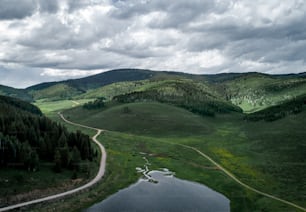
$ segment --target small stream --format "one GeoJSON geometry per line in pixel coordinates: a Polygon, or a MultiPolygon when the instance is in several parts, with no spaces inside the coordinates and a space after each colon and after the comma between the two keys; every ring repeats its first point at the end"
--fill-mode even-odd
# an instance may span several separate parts
{"type": "Polygon", "coordinates": [[[122,211],[126,212],[161,211],[165,212],[170,211],[176,212],[181,211],[190,211],[194,212],[198,211],[211,212],[230,212],[230,201],[226,197],[204,185],[189,181],[176,178],[174,173],[165,168],[158,170],[149,170],[150,164],[146,157],[142,157],[146,162],[143,168],[137,167],[136,171],[143,174],[143,177],[134,184],[125,189],[121,190],[99,203],[97,203],[84,211],[90,212],[100,211],[111,212],[118,212],[122,211]]]}

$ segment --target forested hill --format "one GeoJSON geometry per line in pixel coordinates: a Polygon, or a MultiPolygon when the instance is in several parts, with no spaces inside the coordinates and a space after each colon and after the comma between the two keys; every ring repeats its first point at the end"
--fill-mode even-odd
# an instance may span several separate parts
{"type": "Polygon", "coordinates": [[[73,133],[68,132],[65,127],[43,116],[38,108],[26,102],[12,98],[0,96],[0,168],[8,167],[21,169],[25,169],[31,171],[37,171],[42,162],[52,162],[54,171],[59,172],[65,168],[77,170],[79,169],[79,165],[82,160],[93,160],[94,153],[89,136],[83,134],[79,132],[73,133]]]}
{"type": "Polygon", "coordinates": [[[0,106],[1,110],[0,111],[0,115],[5,116],[10,116],[16,114],[30,113],[33,114],[38,115],[42,115],[42,113],[39,108],[27,102],[14,98],[0,95],[0,106]]]}
{"type": "Polygon", "coordinates": [[[246,120],[255,121],[263,120],[268,121],[274,121],[285,117],[292,114],[297,114],[301,112],[306,110],[306,94],[295,97],[294,99],[287,100],[278,105],[275,105],[259,111],[249,114],[248,113],[245,117],[246,120]]]}
{"type": "Polygon", "coordinates": [[[133,92],[116,96],[113,98],[114,100],[123,103],[136,102],[151,101],[155,101],[175,105],[186,109],[192,112],[197,113],[203,115],[213,116],[217,113],[242,112],[240,108],[234,105],[229,102],[222,99],[214,90],[210,89],[208,85],[203,83],[198,83],[194,81],[185,79],[187,80],[160,80],[154,83],[146,84],[144,87],[133,92]]]}

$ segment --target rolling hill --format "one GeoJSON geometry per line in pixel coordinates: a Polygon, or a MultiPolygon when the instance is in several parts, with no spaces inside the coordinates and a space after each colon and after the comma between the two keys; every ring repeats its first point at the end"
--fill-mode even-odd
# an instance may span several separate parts
{"type": "Polygon", "coordinates": [[[117,70],[114,70],[79,79],[61,81],[57,82],[49,82],[43,83],[28,87],[23,91],[29,95],[33,97],[34,100],[42,99],[46,99],[50,101],[53,101],[67,99],[71,99],[74,97],[93,89],[99,88],[113,83],[120,82],[124,82],[141,80],[148,79],[154,76],[155,72],[147,70],[129,69],[121,69],[117,70]]]}
{"type": "MultiPolygon", "coordinates": [[[[272,75],[257,73],[228,73],[212,75],[194,75],[175,72],[160,72],[147,70],[131,69],[119,69],[79,79],[59,82],[45,83],[33,86],[26,89],[27,93],[33,96],[34,99],[60,100],[63,99],[76,99],[105,97],[111,99],[116,96],[123,95],[133,92],[153,90],[152,86],[162,86],[163,83],[171,83],[171,81],[185,80],[194,85],[202,84],[206,88],[201,90],[205,93],[209,93],[216,97],[220,100],[229,102],[242,108],[244,112],[248,113],[257,111],[270,106],[275,105],[284,101],[306,93],[306,79],[304,73],[287,75],[272,75]]],[[[166,89],[170,89],[165,87],[158,90],[166,89]]]]}
{"type": "Polygon", "coordinates": [[[17,98],[22,99],[22,100],[31,102],[33,99],[31,95],[24,89],[18,89],[6,86],[0,85],[0,95],[8,96],[17,98]]]}
{"type": "MultiPolygon", "coordinates": [[[[225,194],[230,198],[232,211],[290,211],[290,207],[245,190],[226,177],[208,161],[188,149],[184,145],[193,147],[208,155],[227,169],[243,182],[255,188],[301,205],[305,207],[305,184],[302,180],[305,176],[305,150],[306,92],[306,81],[305,74],[291,75],[271,75],[256,73],[241,73],[209,75],[194,75],[172,72],[155,72],[147,70],[127,69],[107,72],[81,79],[39,84],[22,91],[36,100],[43,109],[46,105],[52,112],[48,114],[56,120],[54,111],[61,110],[67,119],[78,123],[109,130],[100,137],[108,151],[110,163],[114,169],[110,169],[106,176],[109,183],[119,185],[109,188],[104,195],[114,192],[113,187],[127,186],[139,178],[134,168],[142,164],[143,153],[156,169],[166,167],[177,173],[178,177],[202,183],[225,194]]],[[[34,109],[28,103],[18,104],[18,100],[3,96],[0,102],[28,113],[34,109]]],[[[56,132],[69,133],[62,129],[56,132]]],[[[62,138],[56,138],[55,144],[62,138]]]]}
{"type": "Polygon", "coordinates": [[[249,73],[238,76],[233,79],[215,83],[216,89],[220,91],[224,95],[226,99],[230,101],[234,104],[242,108],[245,112],[249,113],[257,111],[273,105],[279,104],[285,100],[289,100],[306,93],[306,79],[303,74],[299,75],[279,75],[275,76],[256,73],[249,73]]]}
{"type": "Polygon", "coordinates": [[[244,112],[249,113],[257,111],[273,105],[277,105],[285,100],[289,100],[295,97],[306,93],[306,80],[305,73],[298,74],[276,75],[272,75],[257,73],[224,73],[212,75],[194,75],[177,72],[155,71],[136,69],[120,69],[106,72],[83,78],[56,82],[49,82],[36,85],[23,89],[16,89],[4,86],[0,87],[0,93],[4,95],[17,97],[24,100],[31,101],[42,99],[46,101],[53,101],[75,99],[89,99],[103,97],[110,100],[116,96],[125,95],[135,92],[150,92],[154,91],[163,92],[169,92],[170,87],[161,84],[170,83],[173,81],[181,81],[185,84],[192,84],[196,86],[202,84],[202,88],[203,95],[210,94],[215,97],[224,104],[233,104],[241,108],[244,112]],[[155,88],[160,85],[159,89],[155,88]]]}
{"type": "Polygon", "coordinates": [[[139,134],[154,134],[167,135],[176,134],[181,130],[182,134],[186,135],[199,134],[206,132],[209,128],[209,124],[204,122],[202,117],[180,108],[171,105],[154,102],[137,102],[135,103],[121,104],[100,110],[87,110],[81,107],[74,108],[68,111],[67,115],[76,119],[80,118],[85,124],[99,128],[123,132],[129,132],[139,134]],[[89,118],[82,119],[87,116],[89,118]]]}

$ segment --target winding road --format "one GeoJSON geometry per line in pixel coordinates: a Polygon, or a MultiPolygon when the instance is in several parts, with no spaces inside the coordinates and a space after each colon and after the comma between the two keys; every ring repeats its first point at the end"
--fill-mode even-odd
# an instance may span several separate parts
{"type": "Polygon", "coordinates": [[[94,179],[91,180],[91,181],[84,185],[74,189],[61,193],[34,200],[17,204],[1,208],[0,207],[0,212],[19,208],[31,205],[60,198],[73,194],[90,187],[96,183],[101,180],[101,179],[104,175],[105,171],[106,161],[107,155],[105,149],[101,143],[97,140],[97,138],[104,130],[87,126],[75,123],[72,122],[67,120],[61,113],[58,113],[62,120],[69,124],[85,128],[90,129],[96,130],[97,132],[92,138],[93,142],[96,143],[101,151],[102,155],[101,156],[99,170],[97,174],[94,179]]]}
{"type": "Polygon", "coordinates": [[[235,181],[239,184],[245,188],[263,196],[273,199],[278,201],[296,208],[297,209],[304,211],[306,211],[306,208],[303,207],[296,204],[283,199],[279,198],[275,196],[258,190],[244,183],[237,178],[230,172],[215,161],[207,155],[196,148],[186,145],[180,144],[176,144],[174,145],[179,145],[192,150],[196,152],[208,160],[218,168],[235,181]]]}

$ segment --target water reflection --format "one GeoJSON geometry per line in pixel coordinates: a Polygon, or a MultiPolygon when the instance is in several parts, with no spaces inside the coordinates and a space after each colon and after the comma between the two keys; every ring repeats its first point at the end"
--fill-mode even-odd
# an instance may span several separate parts
{"type": "Polygon", "coordinates": [[[144,177],[134,184],[125,189],[121,190],[103,201],[94,205],[85,211],[107,211],[111,212],[126,211],[140,212],[147,211],[201,211],[222,212],[226,212],[230,211],[229,200],[221,194],[201,184],[179,179],[174,177],[174,173],[166,169],[150,171],[148,168],[149,163],[146,159],[146,164],[143,169],[141,168],[136,168],[137,172],[142,172],[144,177]]]}

